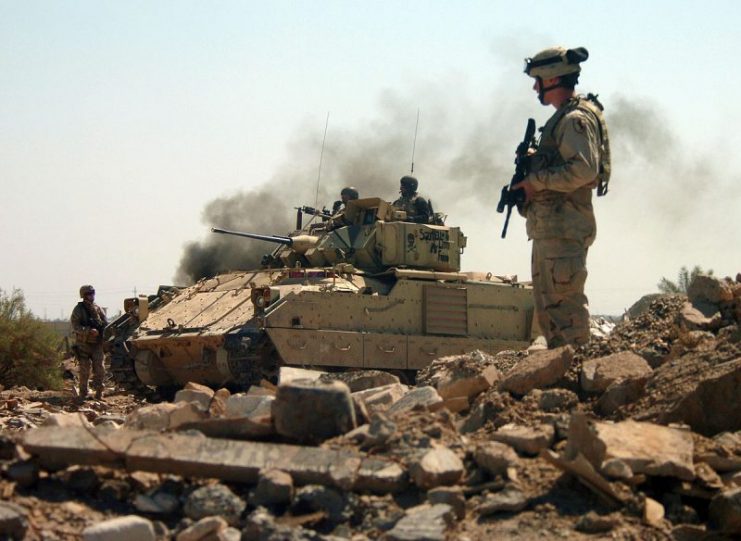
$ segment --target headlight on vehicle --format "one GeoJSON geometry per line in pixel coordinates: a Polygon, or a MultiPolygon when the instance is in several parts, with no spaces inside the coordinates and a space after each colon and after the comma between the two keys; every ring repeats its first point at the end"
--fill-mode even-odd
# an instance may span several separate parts
{"type": "Polygon", "coordinates": [[[279,292],[270,289],[270,287],[254,287],[251,292],[251,300],[257,311],[263,311],[279,298],[279,292]]]}

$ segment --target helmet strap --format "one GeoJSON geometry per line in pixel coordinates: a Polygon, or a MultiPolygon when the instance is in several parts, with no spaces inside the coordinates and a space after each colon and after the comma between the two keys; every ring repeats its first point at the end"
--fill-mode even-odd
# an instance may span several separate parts
{"type": "Polygon", "coordinates": [[[538,95],[539,100],[542,105],[545,105],[544,100],[545,93],[551,90],[561,87],[566,87],[567,85],[562,82],[563,77],[558,77],[558,83],[555,84],[548,87],[543,87],[543,79],[539,76],[535,76],[538,82],[538,86],[539,90],[538,95]]]}

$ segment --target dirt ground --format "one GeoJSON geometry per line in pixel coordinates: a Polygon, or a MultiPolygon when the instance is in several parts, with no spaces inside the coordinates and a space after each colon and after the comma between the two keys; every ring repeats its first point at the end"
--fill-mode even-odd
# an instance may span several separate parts
{"type": "MultiPolygon", "coordinates": [[[[276,524],[292,525],[288,530],[264,529],[257,535],[247,528],[256,508],[249,502],[255,486],[225,482],[78,464],[53,471],[42,468],[20,445],[24,434],[42,425],[51,414],[67,413],[83,417],[93,425],[122,426],[129,414],[151,403],[108,384],[104,399],[79,402],[74,391],[76,368],[67,360],[65,388],[57,393],[17,388],[0,391],[0,493],[2,502],[16,504],[26,514],[26,540],[80,539],[83,529],[110,518],[134,514],[151,519],[159,539],[174,539],[198,519],[190,516],[185,503],[199,486],[223,484],[247,505],[235,527],[202,539],[238,539],[237,532],[245,539],[487,539],[541,540],[546,539],[731,539],[736,533],[722,532],[710,517],[710,505],[720,494],[741,487],[737,466],[741,461],[741,415],[737,399],[709,400],[707,395],[738,391],[739,370],[734,368],[741,358],[738,323],[733,312],[724,312],[723,321],[708,330],[692,327],[681,314],[687,300],[683,295],[657,298],[644,313],[617,325],[606,338],[597,338],[575,352],[569,369],[555,382],[520,396],[494,385],[473,397],[469,406],[454,413],[445,408],[416,408],[389,419],[391,435],[378,445],[367,447],[344,435],[322,443],[325,449],[343,448],[409,466],[423,450],[440,447],[451,450],[464,464],[464,475],[453,485],[464,510],[461,518],[450,520],[441,533],[395,534],[394,526],[408,510],[427,501],[429,494],[413,486],[390,494],[342,493],[343,518],[338,519],[321,506],[309,509],[293,504],[269,510],[276,524]],[[704,460],[703,471],[690,482],[664,476],[640,475],[627,480],[609,479],[611,488],[623,496],[619,504],[609,500],[539,454],[520,453],[501,476],[483,472],[474,459],[475,450],[507,426],[552,427],[555,435],[549,450],[564,453],[571,416],[582,412],[592,419],[619,421],[631,419],[683,427],[693,432],[695,468],[704,460]],[[621,352],[634,352],[652,367],[637,396],[604,415],[600,393],[585,391],[581,380],[584,362],[621,352]],[[138,497],[166,493],[176,503],[167,511],[148,509],[138,497]],[[509,493],[521,501],[492,512],[491,502],[509,493]],[[660,503],[663,513],[659,518],[646,518],[647,499],[660,503]],[[543,392],[555,390],[562,405],[543,407],[543,392]]],[[[487,360],[504,375],[528,357],[524,352],[507,352],[487,360]]]]}

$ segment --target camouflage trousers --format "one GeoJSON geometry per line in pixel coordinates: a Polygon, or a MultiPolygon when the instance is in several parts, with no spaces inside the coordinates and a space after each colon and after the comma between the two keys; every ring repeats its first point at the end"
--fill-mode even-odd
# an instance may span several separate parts
{"type": "Polygon", "coordinates": [[[586,264],[587,248],[582,242],[564,239],[534,239],[532,253],[532,275],[535,305],[535,317],[549,348],[559,347],[567,344],[580,345],[588,342],[590,337],[588,303],[584,290],[587,274],[586,264]]]}
{"type": "Polygon", "coordinates": [[[104,365],[104,354],[102,345],[87,345],[83,348],[79,348],[76,354],[76,358],[79,366],[79,377],[80,381],[79,388],[81,396],[87,394],[88,386],[88,382],[90,377],[91,367],[93,373],[92,388],[95,390],[103,389],[103,382],[105,374],[104,365]]]}

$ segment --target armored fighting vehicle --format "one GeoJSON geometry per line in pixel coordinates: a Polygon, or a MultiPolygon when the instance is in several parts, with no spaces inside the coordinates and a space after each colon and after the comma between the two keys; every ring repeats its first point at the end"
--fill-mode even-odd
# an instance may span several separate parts
{"type": "MultiPolygon", "coordinates": [[[[112,338],[114,374],[120,383],[168,386],[194,381],[213,386],[253,384],[263,378],[274,380],[280,365],[315,367],[325,370],[378,369],[393,371],[406,379],[438,357],[478,350],[494,353],[504,349],[521,349],[528,345],[532,335],[533,307],[531,287],[489,274],[460,272],[460,259],[467,239],[458,227],[407,222],[405,213],[377,197],[350,201],[343,212],[332,217],[321,215],[302,227],[302,214],[299,208],[297,230],[288,236],[272,236],[213,229],[217,232],[277,243],[274,251],[263,258],[263,268],[223,273],[178,290],[164,289],[155,297],[132,299],[112,338]]],[[[246,238],[234,242],[254,242],[246,238]]]]}

